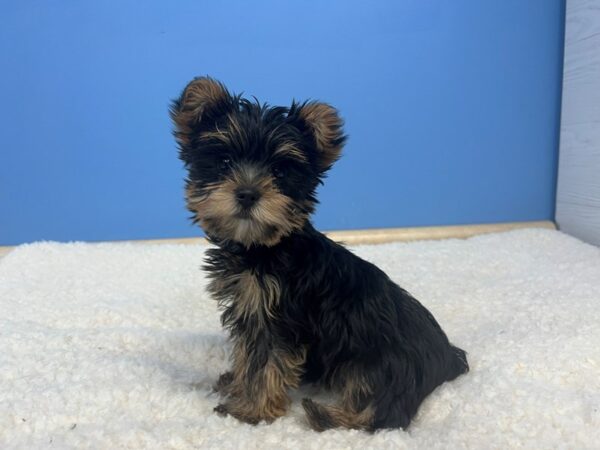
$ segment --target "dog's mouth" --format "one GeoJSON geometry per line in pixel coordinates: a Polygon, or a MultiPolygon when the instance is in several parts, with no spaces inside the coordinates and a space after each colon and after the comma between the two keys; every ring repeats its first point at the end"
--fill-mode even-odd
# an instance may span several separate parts
{"type": "Polygon", "coordinates": [[[256,245],[265,245],[270,246],[276,244],[279,240],[281,236],[281,231],[276,225],[264,222],[252,216],[251,212],[246,211],[237,214],[228,221],[229,226],[227,230],[219,230],[225,233],[228,237],[247,246],[256,245]]]}
{"type": "Polygon", "coordinates": [[[260,199],[252,205],[241,205],[236,199],[235,192],[236,186],[228,187],[220,186],[210,191],[197,193],[192,191],[188,193],[189,209],[196,213],[196,219],[208,234],[227,240],[233,240],[246,246],[261,245],[271,246],[275,245],[285,236],[300,228],[306,219],[307,215],[300,212],[289,198],[285,197],[275,190],[262,190],[260,199]]]}
{"type": "Polygon", "coordinates": [[[252,213],[252,209],[250,209],[244,208],[246,209],[242,209],[235,214],[234,213],[234,218],[240,220],[253,220],[252,213]]]}

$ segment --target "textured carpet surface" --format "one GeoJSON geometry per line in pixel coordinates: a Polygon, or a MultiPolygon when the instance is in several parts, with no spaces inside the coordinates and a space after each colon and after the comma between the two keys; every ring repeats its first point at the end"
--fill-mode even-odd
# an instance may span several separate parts
{"type": "Polygon", "coordinates": [[[433,449],[486,448],[600,448],[600,250],[553,230],[524,230],[457,240],[354,247],[354,252],[375,263],[425,304],[434,314],[455,344],[469,351],[471,373],[439,388],[426,400],[408,431],[394,430],[373,434],[339,429],[318,434],[308,429],[298,399],[311,392],[296,393],[290,414],[270,425],[249,426],[211,412],[218,400],[209,387],[227,367],[230,347],[220,325],[216,305],[206,296],[204,278],[200,270],[204,246],[163,245],[38,243],[22,246],[0,260],[0,448],[157,448],[357,449],[406,448],[433,449]]]}

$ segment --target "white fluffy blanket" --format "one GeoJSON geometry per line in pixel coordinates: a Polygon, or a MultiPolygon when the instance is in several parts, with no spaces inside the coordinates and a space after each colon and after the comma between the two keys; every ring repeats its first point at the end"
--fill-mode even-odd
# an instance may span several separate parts
{"type": "Polygon", "coordinates": [[[36,243],[19,247],[0,261],[0,448],[156,448],[358,449],[407,448],[432,449],[486,448],[600,448],[600,250],[553,230],[523,230],[468,239],[355,247],[356,253],[382,267],[390,277],[414,294],[433,312],[453,342],[468,351],[472,372],[437,389],[424,403],[409,431],[393,430],[371,434],[337,429],[319,434],[308,429],[298,399],[307,393],[296,394],[290,414],[270,425],[251,426],[212,413],[218,399],[209,389],[221,371],[227,369],[229,348],[214,302],[207,297],[201,267],[204,246],[165,245],[36,243]]]}

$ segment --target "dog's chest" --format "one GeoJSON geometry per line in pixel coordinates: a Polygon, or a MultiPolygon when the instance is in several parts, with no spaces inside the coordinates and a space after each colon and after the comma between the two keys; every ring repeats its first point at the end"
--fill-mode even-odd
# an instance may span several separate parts
{"type": "Polygon", "coordinates": [[[235,320],[247,321],[252,318],[262,320],[272,319],[279,304],[281,293],[280,284],[274,276],[266,273],[260,274],[252,269],[225,273],[212,279],[209,285],[209,290],[218,301],[220,306],[229,312],[235,320]]]}

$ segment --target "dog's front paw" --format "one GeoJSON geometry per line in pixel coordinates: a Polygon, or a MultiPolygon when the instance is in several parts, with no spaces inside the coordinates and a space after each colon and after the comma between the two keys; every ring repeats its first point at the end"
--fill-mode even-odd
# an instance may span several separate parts
{"type": "Polygon", "coordinates": [[[219,404],[214,408],[214,412],[215,412],[221,416],[225,416],[228,414],[228,410],[226,405],[224,404],[219,404]]]}
{"type": "Polygon", "coordinates": [[[262,419],[261,417],[254,415],[244,411],[240,411],[232,410],[233,411],[228,411],[230,415],[231,415],[241,422],[247,423],[251,425],[257,425],[262,419]]]}
{"type": "Polygon", "coordinates": [[[237,405],[229,403],[230,404],[220,404],[215,407],[214,411],[221,416],[225,416],[230,415],[234,417],[238,420],[249,424],[254,425],[258,424],[261,420],[265,419],[268,422],[273,421],[268,418],[259,417],[260,416],[245,408],[240,407],[237,405]]]}

